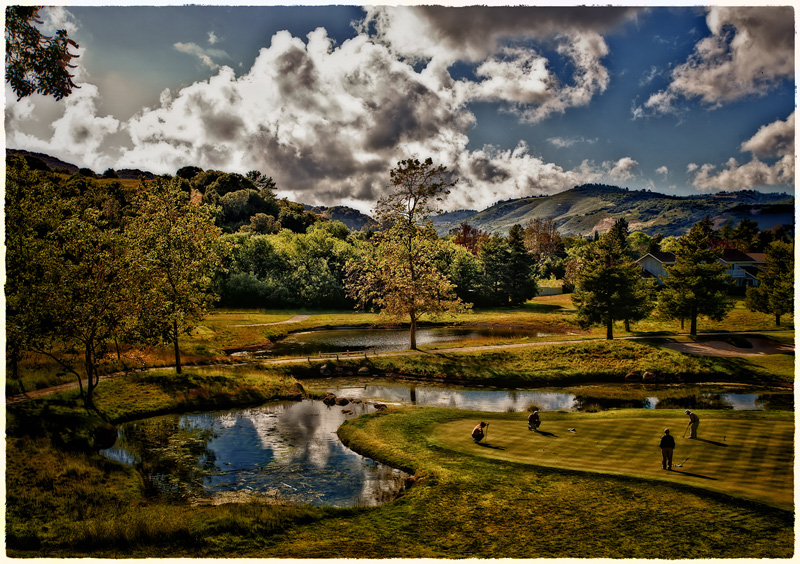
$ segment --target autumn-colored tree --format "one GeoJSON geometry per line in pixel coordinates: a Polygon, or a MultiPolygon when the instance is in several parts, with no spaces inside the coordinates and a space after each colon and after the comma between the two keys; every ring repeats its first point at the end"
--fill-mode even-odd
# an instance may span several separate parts
{"type": "Polygon", "coordinates": [[[456,182],[450,180],[450,172],[442,165],[435,166],[429,157],[424,163],[414,158],[402,161],[390,173],[392,192],[377,203],[375,215],[384,228],[369,241],[363,260],[348,263],[347,293],[360,304],[372,303],[384,315],[391,318],[409,320],[409,340],[411,349],[417,349],[416,334],[418,322],[423,315],[435,316],[462,310],[465,306],[454,294],[453,285],[439,269],[436,263],[441,244],[429,217],[438,210],[437,204],[456,182]]]}
{"type": "Polygon", "coordinates": [[[564,245],[561,237],[558,232],[556,223],[553,217],[535,218],[527,223],[524,228],[524,236],[525,246],[535,255],[541,260],[551,257],[564,250],[564,245]]]}
{"type": "Polygon", "coordinates": [[[463,221],[458,228],[454,229],[455,235],[454,242],[468,249],[473,255],[477,255],[482,244],[489,238],[490,234],[487,232],[472,226],[463,221]]]}
{"type": "Polygon", "coordinates": [[[78,48],[77,43],[68,37],[66,30],[58,30],[53,37],[44,36],[37,26],[43,22],[37,18],[40,7],[15,5],[6,7],[5,15],[6,65],[5,79],[17,96],[18,100],[35,93],[51,96],[58,100],[70,95],[73,89],[78,87],[73,83],[70,69],[75,68],[70,61],[77,56],[69,51],[70,47],[78,48]]]}

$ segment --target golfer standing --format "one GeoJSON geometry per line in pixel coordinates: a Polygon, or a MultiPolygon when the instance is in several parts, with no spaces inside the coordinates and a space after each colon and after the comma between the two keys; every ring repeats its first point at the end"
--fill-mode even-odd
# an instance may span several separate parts
{"type": "Polygon", "coordinates": [[[671,436],[668,428],[664,430],[664,434],[660,441],[660,446],[662,453],[662,469],[671,470],[672,464],[673,453],[675,446],[675,442],[674,437],[671,436]]]}
{"type": "Polygon", "coordinates": [[[691,428],[690,433],[690,439],[697,439],[697,430],[699,426],[699,417],[694,413],[689,410],[685,410],[685,412],[689,417],[690,421],[689,424],[691,428]]]}

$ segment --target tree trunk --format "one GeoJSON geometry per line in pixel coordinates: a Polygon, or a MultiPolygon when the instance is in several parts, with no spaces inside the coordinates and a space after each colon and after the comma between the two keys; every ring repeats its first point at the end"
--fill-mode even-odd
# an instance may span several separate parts
{"type": "Polygon", "coordinates": [[[781,326],[780,322],[781,314],[776,312],[775,317],[776,326],[779,327],[781,326]]]}
{"type": "MultiPolygon", "coordinates": [[[[87,343],[85,347],[84,366],[87,377],[87,383],[86,392],[84,399],[86,410],[93,409],[93,394],[96,384],[94,377],[94,364],[91,346],[87,343]]],[[[82,386],[80,391],[83,392],[82,386]]]]}
{"type": "Polygon", "coordinates": [[[28,398],[28,395],[23,382],[19,374],[19,359],[20,355],[18,347],[12,347],[10,354],[10,362],[12,370],[12,378],[17,381],[23,394],[28,398]]]}
{"type": "Polygon", "coordinates": [[[613,340],[613,319],[609,318],[606,323],[607,332],[606,339],[609,340],[613,340]]]}
{"type": "Polygon", "coordinates": [[[695,336],[697,335],[697,308],[693,307],[691,312],[690,327],[690,335],[695,336]]]}
{"type": "Polygon", "coordinates": [[[181,363],[179,346],[178,331],[178,325],[176,319],[173,323],[174,337],[174,345],[175,359],[176,373],[181,374],[181,363]]]}
{"type": "Polygon", "coordinates": [[[413,314],[411,317],[410,330],[410,350],[417,350],[416,337],[417,322],[416,318],[413,314]]]}
{"type": "Polygon", "coordinates": [[[624,329],[626,332],[630,332],[631,331],[630,326],[630,320],[626,318],[624,321],[624,329]]]}

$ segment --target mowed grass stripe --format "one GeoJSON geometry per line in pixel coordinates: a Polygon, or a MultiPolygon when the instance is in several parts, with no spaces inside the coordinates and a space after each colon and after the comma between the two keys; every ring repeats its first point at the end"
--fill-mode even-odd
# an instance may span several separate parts
{"type": "Polygon", "coordinates": [[[543,466],[619,474],[674,482],[765,502],[783,508],[793,508],[793,472],[794,422],[790,420],[749,420],[702,417],[697,440],[680,437],[686,424],[686,418],[649,416],[641,419],[635,417],[594,419],[577,416],[548,421],[545,413],[540,432],[528,431],[524,414],[516,421],[500,418],[494,419],[487,413],[484,420],[490,423],[488,436],[482,445],[474,444],[469,434],[476,421],[463,419],[445,423],[434,428],[430,440],[437,446],[474,455],[543,466]],[[669,428],[677,440],[672,464],[685,464],[668,472],[661,469],[661,452],[658,444],[665,428],[669,428]]]}

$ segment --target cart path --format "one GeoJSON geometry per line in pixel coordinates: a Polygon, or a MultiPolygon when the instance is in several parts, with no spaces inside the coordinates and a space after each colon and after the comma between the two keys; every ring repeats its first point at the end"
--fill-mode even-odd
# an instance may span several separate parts
{"type": "Polygon", "coordinates": [[[304,315],[295,315],[289,319],[277,322],[255,324],[229,325],[232,327],[256,327],[277,325],[284,324],[300,322],[304,321],[312,317],[312,315],[304,315]]]}
{"type": "MultiPolygon", "coordinates": [[[[261,360],[257,362],[225,363],[204,366],[232,366],[250,364],[287,364],[305,360],[323,361],[333,359],[353,359],[367,356],[374,357],[403,356],[433,354],[446,354],[464,352],[474,352],[515,349],[549,345],[557,345],[605,341],[606,339],[588,339],[530,342],[509,344],[446,348],[422,351],[418,350],[408,350],[367,353],[361,352],[331,353],[324,356],[308,357],[297,357],[273,360],[261,360]]],[[[796,346],[758,338],[747,338],[753,348],[738,348],[722,341],[708,341],[701,343],[666,343],[660,346],[685,353],[706,356],[740,357],[773,354],[793,354],[796,346]]],[[[78,388],[78,381],[30,391],[26,394],[20,394],[6,398],[6,404],[44,397],[51,394],[78,388]]],[[[615,340],[627,340],[650,339],[654,336],[615,337],[615,340]]],[[[125,372],[118,372],[100,376],[100,381],[107,380],[125,374],[125,372]]],[[[279,323],[286,323],[303,320],[309,317],[300,315],[279,323]]],[[[746,336],[747,332],[735,333],[707,333],[702,336],[739,334],[746,336]]],[[[145,371],[172,370],[172,366],[145,369],[145,371]]],[[[84,386],[88,381],[84,380],[84,386]]]]}

